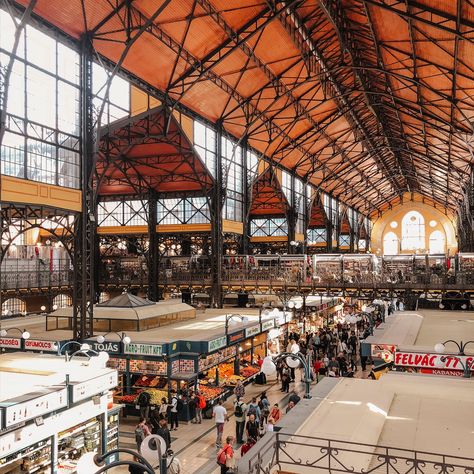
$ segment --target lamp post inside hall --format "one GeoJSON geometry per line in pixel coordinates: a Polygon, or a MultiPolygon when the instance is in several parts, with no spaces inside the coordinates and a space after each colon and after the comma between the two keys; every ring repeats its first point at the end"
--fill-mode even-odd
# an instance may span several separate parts
{"type": "MultiPolygon", "coordinates": [[[[463,370],[463,374],[465,378],[471,378],[471,372],[474,367],[474,360],[468,361],[470,360],[463,361],[462,357],[466,356],[465,351],[466,346],[470,344],[474,344],[474,340],[467,341],[467,342],[451,340],[447,340],[442,343],[437,343],[434,347],[435,351],[439,354],[444,354],[446,348],[446,344],[451,343],[455,345],[458,349],[458,355],[453,355],[449,356],[454,359],[462,366],[463,370]]],[[[441,356],[440,360],[443,365],[448,360],[448,356],[441,356]]]]}
{"type": "Polygon", "coordinates": [[[276,365],[280,360],[284,360],[288,367],[293,368],[297,368],[300,363],[303,367],[304,373],[305,393],[304,398],[308,399],[312,398],[310,391],[311,385],[311,353],[309,350],[305,358],[299,351],[298,353],[284,352],[280,354],[272,360],[271,356],[266,357],[262,365],[262,372],[269,376],[273,375],[276,371],[276,365]]]}

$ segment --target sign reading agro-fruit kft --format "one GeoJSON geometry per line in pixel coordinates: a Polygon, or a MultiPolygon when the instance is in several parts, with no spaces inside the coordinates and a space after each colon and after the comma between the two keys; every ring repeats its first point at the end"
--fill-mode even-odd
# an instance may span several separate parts
{"type": "Polygon", "coordinates": [[[142,355],[151,356],[163,356],[163,345],[135,343],[125,345],[124,354],[142,355]]]}
{"type": "Polygon", "coordinates": [[[226,336],[222,336],[220,337],[212,340],[208,342],[208,351],[206,352],[210,353],[221,348],[226,346],[227,344],[227,338],[226,336]]]}

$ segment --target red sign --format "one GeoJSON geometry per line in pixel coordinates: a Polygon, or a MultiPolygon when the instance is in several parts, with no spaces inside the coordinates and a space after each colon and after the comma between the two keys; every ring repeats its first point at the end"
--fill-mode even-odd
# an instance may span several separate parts
{"type": "Polygon", "coordinates": [[[463,372],[459,370],[441,369],[420,369],[420,373],[436,375],[437,375],[457,376],[461,377],[463,376],[463,372]]]}
{"type": "Polygon", "coordinates": [[[21,348],[21,339],[17,338],[0,338],[0,347],[5,348],[21,348]]]}
{"type": "Polygon", "coordinates": [[[58,348],[57,344],[55,341],[33,340],[25,340],[24,347],[25,349],[30,350],[56,352],[58,348]]]}
{"type": "Polygon", "coordinates": [[[462,371],[466,366],[471,368],[473,371],[474,356],[461,356],[449,354],[418,353],[412,352],[401,352],[397,351],[395,354],[395,358],[394,362],[396,366],[407,367],[416,367],[428,369],[434,369],[442,371],[447,369],[450,370],[457,370],[462,371]]]}

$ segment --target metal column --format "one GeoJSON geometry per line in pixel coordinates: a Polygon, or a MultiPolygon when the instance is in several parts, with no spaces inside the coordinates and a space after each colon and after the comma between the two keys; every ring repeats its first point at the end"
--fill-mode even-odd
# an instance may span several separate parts
{"type": "Polygon", "coordinates": [[[94,140],[98,138],[94,136],[94,128],[92,82],[92,49],[89,37],[83,36],[81,43],[81,178],[82,200],[82,211],[75,220],[76,232],[74,247],[74,259],[73,266],[74,270],[73,309],[73,337],[77,339],[87,338],[93,335],[93,305],[95,301],[95,273],[94,268],[96,225],[94,194],[92,183],[92,174],[94,170],[94,140]]]}
{"type": "Polygon", "coordinates": [[[216,166],[216,178],[211,201],[212,206],[211,213],[212,218],[211,229],[211,245],[212,249],[211,262],[212,287],[211,302],[214,307],[222,307],[222,278],[223,256],[223,238],[222,215],[223,206],[225,198],[225,189],[223,180],[222,157],[222,123],[217,123],[216,166]]]}
{"type": "Polygon", "coordinates": [[[148,239],[149,239],[147,264],[148,262],[148,299],[155,302],[159,300],[158,287],[158,277],[159,273],[158,269],[159,259],[159,241],[156,230],[157,222],[157,196],[154,191],[150,191],[148,202],[148,239]]]}

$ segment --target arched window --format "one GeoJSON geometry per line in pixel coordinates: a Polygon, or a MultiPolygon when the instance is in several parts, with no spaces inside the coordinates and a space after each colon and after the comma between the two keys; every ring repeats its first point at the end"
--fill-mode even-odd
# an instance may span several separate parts
{"type": "Polygon", "coordinates": [[[8,316],[21,315],[25,314],[26,310],[26,303],[22,300],[18,298],[10,298],[3,301],[1,309],[2,311],[2,315],[8,317],[8,316]]]}
{"type": "Polygon", "coordinates": [[[425,250],[425,222],[423,217],[418,211],[410,211],[402,218],[402,250],[425,250]]]}
{"type": "Polygon", "coordinates": [[[431,233],[429,239],[429,250],[430,254],[444,254],[446,251],[445,247],[446,241],[446,237],[444,233],[440,230],[436,230],[431,233]]]}
{"type": "Polygon", "coordinates": [[[99,296],[99,303],[102,303],[109,300],[110,298],[110,294],[106,292],[101,292],[99,296]]]}
{"type": "Polygon", "coordinates": [[[69,295],[65,294],[58,294],[53,300],[53,307],[57,305],[57,308],[63,308],[68,307],[72,305],[72,299],[69,295]]]}
{"type": "Polygon", "coordinates": [[[399,251],[399,240],[397,236],[394,232],[389,232],[385,234],[383,241],[383,251],[384,255],[398,255],[399,251]]]}

